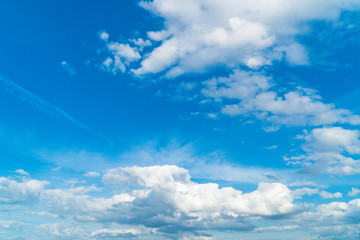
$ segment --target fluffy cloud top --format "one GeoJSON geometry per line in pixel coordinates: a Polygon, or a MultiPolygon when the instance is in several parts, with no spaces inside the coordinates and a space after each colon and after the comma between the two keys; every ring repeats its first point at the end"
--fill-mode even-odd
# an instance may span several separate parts
{"type": "Polygon", "coordinates": [[[32,203],[36,201],[40,196],[41,192],[43,191],[44,187],[48,182],[33,180],[25,180],[22,182],[18,182],[4,177],[0,177],[0,202],[9,204],[16,203],[32,203]]]}
{"type": "MultiPolygon", "coordinates": [[[[215,183],[197,183],[192,180],[187,170],[176,166],[164,165],[162,166],[117,168],[107,170],[102,180],[108,197],[101,197],[91,192],[104,190],[93,186],[84,186],[61,189],[49,189],[45,187],[46,183],[35,180],[16,181],[1,177],[0,185],[1,201],[5,203],[19,204],[25,206],[29,203],[39,203],[31,206],[31,214],[40,217],[36,222],[37,237],[49,239],[140,239],[151,236],[161,239],[214,239],[207,231],[213,230],[244,231],[258,233],[265,232],[299,230],[305,229],[313,233],[324,235],[329,227],[333,234],[356,239],[356,221],[360,208],[359,198],[348,202],[332,202],[308,208],[303,205],[296,205],[293,201],[304,195],[318,194],[323,198],[341,198],[341,193],[331,193],[312,188],[302,188],[291,191],[284,185],[279,183],[260,183],[257,189],[249,193],[245,193],[230,187],[221,188],[215,183]],[[54,216],[60,216],[62,221],[55,221],[54,216]],[[278,219],[279,225],[274,224],[273,218],[278,219]],[[345,229],[339,222],[347,224],[345,229]],[[309,221],[318,218],[320,222],[309,221]]],[[[0,221],[0,227],[5,230],[10,228],[27,229],[34,227],[31,223],[24,223],[17,220],[0,221]]]]}
{"type": "MultiPolygon", "coordinates": [[[[119,168],[109,169],[103,177],[105,187],[111,186],[116,192],[107,198],[93,196],[90,192],[102,190],[94,186],[84,186],[66,189],[44,189],[46,183],[35,180],[30,180],[23,182],[14,181],[7,178],[1,178],[0,184],[1,202],[6,203],[17,203],[25,205],[34,202],[41,203],[41,207],[47,207],[48,212],[76,222],[103,223],[112,224],[112,223],[141,226],[154,231],[161,235],[176,238],[191,236],[210,237],[201,231],[210,230],[223,230],[246,231],[253,229],[255,220],[271,217],[280,217],[295,213],[297,207],[293,202],[293,196],[291,192],[285,185],[278,183],[260,183],[255,191],[245,193],[230,187],[220,188],[217,184],[211,183],[202,184],[193,182],[187,170],[173,165],[165,165],[161,166],[119,168]]],[[[135,238],[138,233],[134,231],[122,231],[98,230],[89,235],[94,238],[100,237],[126,237],[135,238]]],[[[49,224],[41,226],[46,230],[66,236],[70,232],[77,232],[83,229],[75,226],[49,224]]]]}
{"type": "MultiPolygon", "coordinates": [[[[302,65],[310,63],[307,50],[298,40],[298,36],[306,34],[309,29],[309,22],[320,21],[329,21],[336,22],[343,11],[360,9],[360,2],[353,0],[328,0],[306,1],[294,0],[290,2],[285,0],[256,0],[252,1],[240,0],[212,0],[208,1],[200,0],[186,0],[181,2],[172,0],[140,1],[141,7],[163,20],[163,26],[159,30],[146,32],[147,39],[130,39],[125,43],[108,42],[106,37],[106,48],[111,55],[102,63],[102,68],[113,73],[129,71],[138,77],[155,74],[171,78],[190,72],[203,72],[215,66],[222,66],[235,72],[226,77],[218,77],[205,82],[200,90],[205,97],[218,101],[222,99],[221,113],[232,116],[245,115],[252,115],[271,124],[267,126],[267,130],[277,130],[281,125],[300,126],[306,125],[317,126],[327,124],[341,123],[360,124],[360,118],[349,111],[344,109],[336,109],[333,105],[322,102],[319,96],[315,94],[313,90],[301,88],[280,92],[272,87],[276,83],[265,76],[263,72],[255,73],[250,71],[246,73],[235,70],[240,68],[255,71],[266,65],[271,65],[284,59],[291,65],[302,65]]],[[[192,96],[198,96],[197,92],[192,96]]]]}
{"type": "Polygon", "coordinates": [[[360,120],[359,116],[353,115],[350,111],[343,109],[337,109],[331,104],[322,103],[320,96],[316,95],[314,90],[299,87],[294,90],[281,93],[271,88],[275,84],[271,78],[255,72],[235,71],[227,77],[223,77],[213,78],[204,82],[202,92],[204,96],[216,102],[220,102],[222,107],[221,112],[230,116],[245,115],[254,115],[259,119],[272,123],[274,126],[289,125],[318,125],[338,123],[360,124],[360,120]]]}
{"type": "Polygon", "coordinates": [[[104,182],[119,186],[130,183],[135,186],[150,188],[153,194],[159,197],[159,201],[161,200],[175,210],[193,217],[204,219],[214,216],[219,216],[223,214],[235,217],[245,214],[259,215],[263,216],[289,213],[294,210],[293,199],[289,189],[284,185],[276,183],[260,183],[257,190],[251,193],[245,194],[232,188],[219,188],[217,184],[198,184],[191,181],[187,170],[174,166],[156,166],[143,168],[137,167],[113,169],[103,176],[104,182]]]}
{"type": "MultiPolygon", "coordinates": [[[[150,49],[143,56],[136,59],[141,61],[139,68],[132,69],[133,73],[140,76],[145,74],[165,72],[168,77],[174,77],[189,72],[200,72],[210,67],[218,64],[231,67],[242,65],[255,69],[264,65],[268,65],[277,60],[284,58],[291,64],[308,64],[306,49],[295,40],[295,36],[303,33],[307,30],[302,24],[308,21],[319,20],[335,21],[343,10],[357,10],[360,6],[359,1],[351,0],[338,1],[334,0],[303,1],[297,0],[289,2],[285,0],[257,0],[253,1],[239,0],[212,1],[196,0],[177,1],[171,0],[140,1],[140,6],[164,20],[163,29],[147,32],[148,40],[156,43],[157,47],[150,49]]],[[[115,64],[113,68],[120,67],[115,64]]],[[[114,52],[114,56],[120,55],[114,52]]]]}
{"type": "Polygon", "coordinates": [[[320,173],[320,171],[338,175],[347,175],[360,173],[360,160],[353,159],[351,156],[360,153],[360,139],[359,141],[360,134],[358,130],[350,130],[339,127],[326,127],[314,129],[305,135],[299,137],[305,141],[302,147],[305,152],[303,155],[286,158],[289,164],[305,166],[308,171],[320,173]]]}

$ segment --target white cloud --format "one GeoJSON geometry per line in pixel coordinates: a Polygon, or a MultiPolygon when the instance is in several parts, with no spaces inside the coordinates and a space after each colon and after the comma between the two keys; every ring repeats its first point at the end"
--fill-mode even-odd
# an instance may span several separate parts
{"type": "Polygon", "coordinates": [[[30,225],[28,224],[23,222],[17,221],[8,221],[0,220],[0,228],[9,229],[15,230],[18,231],[22,230],[24,227],[30,225]]]}
{"type": "Polygon", "coordinates": [[[22,169],[18,169],[14,171],[17,173],[23,175],[28,175],[30,174],[22,169]]]}
{"type": "Polygon", "coordinates": [[[297,190],[293,191],[293,195],[297,197],[302,197],[300,196],[306,195],[311,196],[309,195],[319,194],[319,189],[314,188],[310,188],[304,187],[306,188],[295,189],[297,190]]]}
{"type": "Polygon", "coordinates": [[[88,172],[84,174],[83,175],[83,176],[88,177],[98,177],[101,175],[97,172],[88,172]]]}
{"type": "Polygon", "coordinates": [[[272,232],[276,231],[274,232],[287,231],[292,231],[299,228],[299,226],[297,225],[289,225],[285,226],[278,226],[262,227],[257,228],[253,231],[258,232],[272,232]]]}
{"type": "Polygon", "coordinates": [[[357,10],[360,5],[356,0],[345,0],[341,2],[334,0],[320,0],[315,2],[295,0],[290,3],[285,0],[273,0],[267,1],[261,0],[249,1],[227,0],[223,1],[215,0],[208,1],[198,0],[188,0],[179,2],[168,0],[140,1],[141,6],[164,21],[164,28],[157,31],[147,31],[148,41],[157,41],[160,45],[148,51],[141,60],[141,66],[131,71],[137,75],[165,72],[166,76],[173,77],[189,72],[201,72],[212,66],[219,64],[233,68],[240,65],[257,68],[281,59],[283,55],[288,62],[293,65],[308,64],[308,56],[306,48],[296,41],[296,36],[304,34],[304,23],[315,20],[336,21],[343,10],[357,10]]]}
{"type": "Polygon", "coordinates": [[[66,240],[75,239],[89,239],[89,232],[88,227],[72,222],[74,223],[68,222],[60,222],[56,223],[47,223],[38,225],[37,228],[38,235],[39,237],[54,240],[62,239],[66,240]]]}
{"type": "Polygon", "coordinates": [[[138,47],[139,51],[143,51],[144,48],[147,47],[151,46],[152,44],[150,40],[144,40],[141,38],[137,38],[139,39],[131,39],[130,41],[138,47]]]}
{"type": "Polygon", "coordinates": [[[76,69],[69,64],[68,62],[64,61],[63,60],[60,64],[64,71],[65,71],[70,75],[74,75],[76,73],[76,69]]]}
{"type": "Polygon", "coordinates": [[[199,0],[187,0],[179,2],[171,0],[140,1],[139,5],[164,21],[163,29],[147,32],[148,39],[130,39],[126,42],[121,43],[115,42],[107,43],[107,47],[111,54],[102,65],[102,69],[113,73],[126,72],[128,66],[132,73],[140,77],[145,75],[158,74],[167,78],[172,78],[190,72],[205,72],[215,66],[222,66],[235,72],[227,77],[214,78],[205,82],[201,91],[205,97],[218,101],[222,100],[220,113],[231,116],[252,115],[271,124],[265,127],[267,131],[277,130],[281,125],[296,126],[303,126],[307,125],[316,126],[327,124],[341,123],[360,124],[360,117],[353,115],[350,111],[343,109],[336,109],[334,105],[322,102],[320,97],[307,89],[288,90],[281,92],[277,89],[272,88],[274,82],[263,73],[243,72],[236,70],[245,67],[256,70],[266,65],[271,65],[284,59],[291,65],[306,65],[311,63],[307,48],[296,40],[298,36],[306,34],[309,27],[308,23],[315,21],[325,21],[336,22],[343,11],[360,9],[360,3],[354,0],[345,0],[341,2],[334,0],[319,0],[314,3],[309,0],[294,0],[290,2],[283,0],[256,0],[252,1],[240,0],[213,0],[209,1],[199,0]],[[145,46],[150,48],[143,51],[145,46]],[[150,45],[156,46],[151,49],[150,45]]]}
{"type": "Polygon", "coordinates": [[[293,91],[288,90],[283,93],[280,93],[273,89],[274,81],[269,77],[267,77],[260,73],[253,72],[235,71],[227,77],[223,77],[213,78],[203,82],[202,94],[207,98],[221,104],[221,112],[226,115],[235,116],[241,115],[245,116],[249,115],[253,115],[258,118],[273,125],[275,129],[279,126],[286,125],[296,125],[294,126],[311,125],[316,126],[326,124],[341,123],[360,124],[360,117],[351,113],[350,111],[343,109],[337,109],[331,104],[322,103],[320,96],[316,95],[314,90],[298,87],[293,91]]]}
{"type": "Polygon", "coordinates": [[[360,189],[352,188],[352,189],[348,194],[348,196],[353,197],[358,195],[359,193],[360,195],[360,189]]]}
{"type": "Polygon", "coordinates": [[[129,185],[150,188],[155,195],[162,196],[162,201],[167,202],[174,206],[179,211],[197,218],[208,218],[212,215],[217,215],[222,214],[239,216],[239,214],[272,215],[288,213],[292,212],[294,208],[290,191],[286,186],[276,183],[260,183],[257,190],[253,192],[245,194],[232,188],[218,188],[218,184],[197,184],[192,182],[187,170],[173,166],[155,166],[140,168],[142,167],[121,168],[109,170],[103,177],[103,181],[108,184],[112,184],[118,186],[129,185]],[[222,210],[220,212],[219,206],[222,210]]]}
{"type": "Polygon", "coordinates": [[[9,204],[16,203],[30,204],[34,202],[39,198],[42,191],[47,182],[43,181],[31,180],[23,180],[22,182],[18,182],[4,177],[0,177],[0,202],[9,204]]]}
{"type": "Polygon", "coordinates": [[[327,152],[331,151],[336,152],[343,152],[345,151],[351,154],[360,154],[360,132],[357,130],[350,130],[344,129],[340,127],[328,127],[326,128],[319,128],[312,130],[311,134],[304,136],[306,143],[303,147],[306,151],[312,151],[327,152]]]}
{"type": "Polygon", "coordinates": [[[155,227],[158,234],[175,238],[185,237],[195,233],[199,236],[208,237],[200,232],[204,230],[226,230],[230,229],[238,231],[253,229],[252,222],[256,219],[260,219],[267,217],[281,216],[295,213],[297,206],[292,203],[293,199],[291,192],[285,185],[278,183],[260,183],[255,191],[245,193],[230,187],[221,188],[216,184],[212,183],[200,184],[192,181],[187,170],[176,166],[165,166],[135,167],[109,169],[103,177],[103,182],[114,187],[116,193],[108,198],[92,197],[86,192],[99,190],[94,187],[44,190],[41,195],[41,200],[48,204],[49,211],[63,217],[83,222],[131,224],[137,226],[142,225],[150,229],[155,227]]]}
{"type": "Polygon", "coordinates": [[[341,202],[334,202],[317,206],[297,205],[293,202],[296,196],[319,194],[328,198],[341,197],[339,192],[334,194],[309,188],[298,189],[292,192],[284,185],[279,183],[260,183],[256,190],[245,193],[230,187],[221,187],[213,183],[197,183],[192,180],[187,170],[176,166],[165,165],[148,167],[134,167],[109,169],[103,177],[104,190],[93,186],[83,186],[65,189],[45,189],[46,182],[31,180],[19,182],[5,178],[1,178],[0,195],[13,200],[1,201],[5,203],[18,203],[23,205],[30,202],[35,204],[30,206],[31,210],[30,215],[39,217],[34,223],[24,224],[19,221],[0,221],[0,227],[7,231],[11,228],[16,228],[20,230],[24,227],[31,229],[36,226],[38,238],[55,240],[86,239],[138,239],[147,236],[152,236],[158,239],[216,239],[206,232],[213,230],[240,231],[251,231],[259,234],[280,231],[304,231],[312,233],[316,236],[324,234],[328,228],[340,238],[346,236],[346,239],[357,239],[349,237],[357,236],[354,231],[360,210],[360,199],[355,199],[349,203],[341,202]],[[107,194],[92,194],[92,191],[102,191],[107,194]],[[274,224],[274,217],[278,224],[274,224]],[[55,221],[60,218],[61,222],[55,221]]]}
{"type": "Polygon", "coordinates": [[[91,233],[91,236],[97,239],[103,239],[101,240],[112,239],[138,239],[137,236],[141,234],[141,231],[140,231],[136,229],[118,230],[106,229],[100,229],[91,233]]]}
{"type": "MultiPolygon", "coordinates": [[[[106,43],[106,51],[110,52],[112,55],[111,57],[107,57],[101,65],[101,69],[105,71],[111,72],[116,75],[119,71],[123,73],[126,71],[126,66],[135,61],[139,60],[141,57],[139,51],[136,47],[132,47],[128,44],[124,44],[116,42],[107,42],[109,36],[108,34],[103,36],[104,33],[102,33],[101,36],[105,37],[106,43]]],[[[150,42],[138,39],[132,41],[135,45],[142,49],[145,46],[150,42]]]]}
{"type": "Polygon", "coordinates": [[[149,143],[135,148],[119,156],[119,160],[126,166],[135,162],[140,166],[164,165],[167,164],[176,165],[188,169],[191,174],[191,176],[195,178],[206,179],[210,181],[220,181],[218,180],[233,182],[237,182],[257,184],[260,182],[284,182],[288,181],[289,172],[284,170],[268,168],[254,167],[247,167],[234,164],[230,164],[226,161],[228,158],[224,153],[215,151],[207,154],[198,154],[190,144],[182,144],[175,142],[173,142],[165,147],[160,147],[154,142],[149,143]]]}
{"type": "Polygon", "coordinates": [[[107,41],[109,37],[109,34],[107,32],[103,31],[99,33],[100,40],[101,39],[105,41],[107,41]]]}
{"type": "Polygon", "coordinates": [[[302,148],[306,154],[289,157],[285,157],[289,164],[294,165],[303,166],[306,170],[314,173],[325,172],[338,175],[348,175],[360,173],[360,160],[354,160],[351,156],[355,156],[360,153],[360,132],[357,130],[350,130],[339,127],[326,127],[314,129],[310,132],[298,137],[304,141],[302,148]]]}
{"type": "Polygon", "coordinates": [[[332,193],[325,191],[319,191],[319,189],[315,188],[310,188],[304,187],[306,188],[302,188],[294,190],[292,193],[296,198],[300,198],[305,195],[311,196],[312,195],[318,194],[321,198],[327,199],[336,198],[340,198],[342,197],[342,193],[338,192],[334,193],[332,193]]]}
{"type": "Polygon", "coordinates": [[[322,198],[326,199],[333,198],[340,198],[342,197],[342,193],[338,192],[334,193],[330,193],[325,191],[321,191],[319,194],[322,198]]]}

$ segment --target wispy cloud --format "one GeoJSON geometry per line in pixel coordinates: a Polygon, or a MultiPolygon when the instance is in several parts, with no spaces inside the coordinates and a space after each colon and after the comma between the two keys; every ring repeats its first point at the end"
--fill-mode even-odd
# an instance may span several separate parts
{"type": "Polygon", "coordinates": [[[69,122],[87,130],[92,130],[84,124],[79,121],[75,119],[63,110],[56,106],[44,100],[20,86],[6,77],[0,76],[0,87],[10,94],[10,95],[14,96],[34,109],[40,111],[40,112],[58,120],[65,122],[69,122]]]}
{"type": "Polygon", "coordinates": [[[74,75],[76,73],[76,69],[67,62],[66,61],[62,61],[60,64],[64,71],[65,71],[70,75],[74,75]]]}
{"type": "Polygon", "coordinates": [[[60,108],[44,100],[33,93],[30,92],[17,84],[11,80],[3,76],[0,76],[0,88],[7,92],[11,95],[30,106],[32,108],[44,114],[60,121],[70,123],[76,126],[89,131],[95,134],[108,142],[112,144],[110,140],[98,133],[93,130],[87,126],[83,123],[77,120],[60,108]]]}

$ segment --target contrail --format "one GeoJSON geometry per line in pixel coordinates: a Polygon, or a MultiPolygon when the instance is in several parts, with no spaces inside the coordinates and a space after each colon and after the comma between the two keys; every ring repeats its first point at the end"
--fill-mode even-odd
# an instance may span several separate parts
{"type": "Polygon", "coordinates": [[[72,117],[67,113],[58,107],[44,100],[15,83],[6,77],[0,76],[0,87],[10,94],[14,96],[34,109],[40,111],[40,112],[58,120],[71,123],[79,127],[94,133],[111,144],[114,144],[105,137],[98,133],[93,130],[81,122],[77,120],[72,117]]]}

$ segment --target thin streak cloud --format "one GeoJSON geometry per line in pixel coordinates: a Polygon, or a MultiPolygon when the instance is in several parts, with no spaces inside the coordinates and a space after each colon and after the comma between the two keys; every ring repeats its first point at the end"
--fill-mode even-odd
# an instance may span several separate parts
{"type": "Polygon", "coordinates": [[[21,101],[27,104],[32,108],[42,113],[60,121],[70,123],[78,127],[86,130],[91,132],[95,134],[104,140],[113,145],[113,143],[105,137],[95,131],[81,122],[77,120],[60,108],[46,101],[34,94],[25,89],[17,84],[11,80],[3,76],[0,76],[0,88],[7,92],[21,101]]]}

